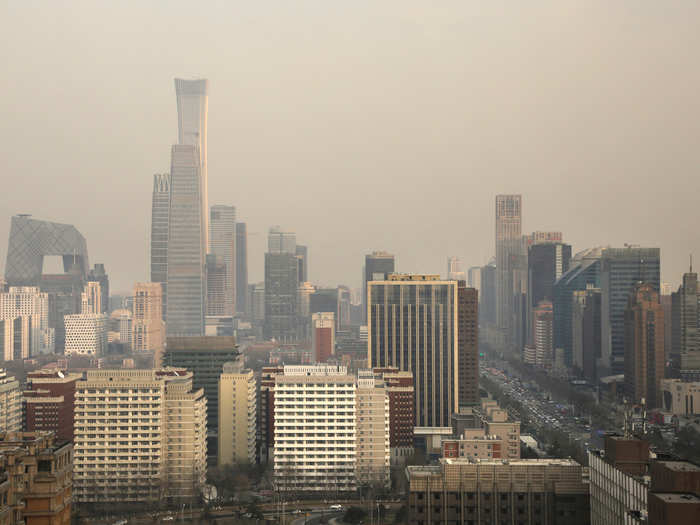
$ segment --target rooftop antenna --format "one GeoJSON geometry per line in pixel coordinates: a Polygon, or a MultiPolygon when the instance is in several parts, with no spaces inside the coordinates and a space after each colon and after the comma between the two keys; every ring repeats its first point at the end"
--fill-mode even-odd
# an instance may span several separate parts
{"type": "Polygon", "coordinates": [[[690,273],[692,273],[692,267],[693,259],[692,252],[689,257],[690,257],[690,273]]]}

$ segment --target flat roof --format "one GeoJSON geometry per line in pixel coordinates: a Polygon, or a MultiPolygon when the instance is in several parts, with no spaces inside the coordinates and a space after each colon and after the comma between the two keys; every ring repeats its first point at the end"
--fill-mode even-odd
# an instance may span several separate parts
{"type": "Polygon", "coordinates": [[[679,503],[700,504],[700,498],[693,494],[671,493],[651,493],[656,497],[668,503],[679,503]]]}
{"type": "Polygon", "coordinates": [[[664,466],[670,470],[678,471],[682,471],[695,472],[700,471],[700,466],[699,466],[687,461],[658,461],[658,463],[662,463],[664,466]]]}

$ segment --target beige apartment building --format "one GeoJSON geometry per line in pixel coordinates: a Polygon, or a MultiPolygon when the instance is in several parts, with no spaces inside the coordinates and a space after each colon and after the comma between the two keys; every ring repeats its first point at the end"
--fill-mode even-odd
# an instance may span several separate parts
{"type": "Polygon", "coordinates": [[[165,325],[163,321],[163,295],[162,284],[157,282],[140,282],[135,284],[134,289],[133,319],[132,330],[132,351],[137,352],[153,351],[154,355],[154,366],[161,366],[165,343],[165,325]]]}
{"type": "Polygon", "coordinates": [[[224,363],[223,372],[219,379],[219,408],[218,415],[219,419],[218,460],[219,466],[243,463],[255,463],[256,445],[256,426],[257,418],[256,381],[253,370],[244,368],[241,358],[235,362],[224,363]]]}
{"type": "Polygon", "coordinates": [[[199,494],[206,477],[206,400],[202,389],[193,390],[191,372],[180,368],[138,370],[89,370],[85,379],[76,384],[75,406],[74,495],[78,502],[146,502],[150,501],[188,499],[199,494]]]}
{"type": "Polygon", "coordinates": [[[356,396],[356,468],[358,485],[390,486],[390,457],[391,459],[389,420],[390,405],[387,390],[383,380],[376,378],[373,370],[360,370],[358,374],[356,396]]]}

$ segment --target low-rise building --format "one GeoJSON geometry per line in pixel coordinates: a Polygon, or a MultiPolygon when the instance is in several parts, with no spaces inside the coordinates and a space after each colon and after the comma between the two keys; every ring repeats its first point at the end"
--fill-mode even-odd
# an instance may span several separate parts
{"type": "Polygon", "coordinates": [[[2,432],[0,436],[0,502],[0,523],[10,525],[67,525],[71,523],[72,446],[70,442],[56,440],[53,432],[2,432]]]}
{"type": "Polygon", "coordinates": [[[431,525],[511,523],[533,525],[538,524],[589,525],[589,500],[588,487],[583,478],[583,466],[570,459],[477,460],[466,458],[450,459],[443,458],[437,466],[409,466],[406,470],[409,482],[408,523],[412,525],[427,524],[431,525]]]}
{"type": "Polygon", "coordinates": [[[700,382],[685,382],[679,379],[663,379],[661,382],[661,405],[664,411],[672,413],[674,415],[685,415],[690,416],[700,414],[700,382]]]}

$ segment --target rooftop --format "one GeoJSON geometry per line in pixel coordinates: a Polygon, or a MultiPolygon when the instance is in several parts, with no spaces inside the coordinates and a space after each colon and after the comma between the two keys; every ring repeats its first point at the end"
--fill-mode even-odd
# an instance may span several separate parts
{"type": "Polygon", "coordinates": [[[694,464],[687,461],[661,461],[657,463],[663,464],[667,469],[682,472],[696,472],[700,471],[700,466],[694,464]]]}
{"type": "Polygon", "coordinates": [[[683,504],[685,503],[696,504],[700,503],[700,497],[693,494],[671,493],[651,493],[656,497],[668,503],[679,503],[683,504]]]}

